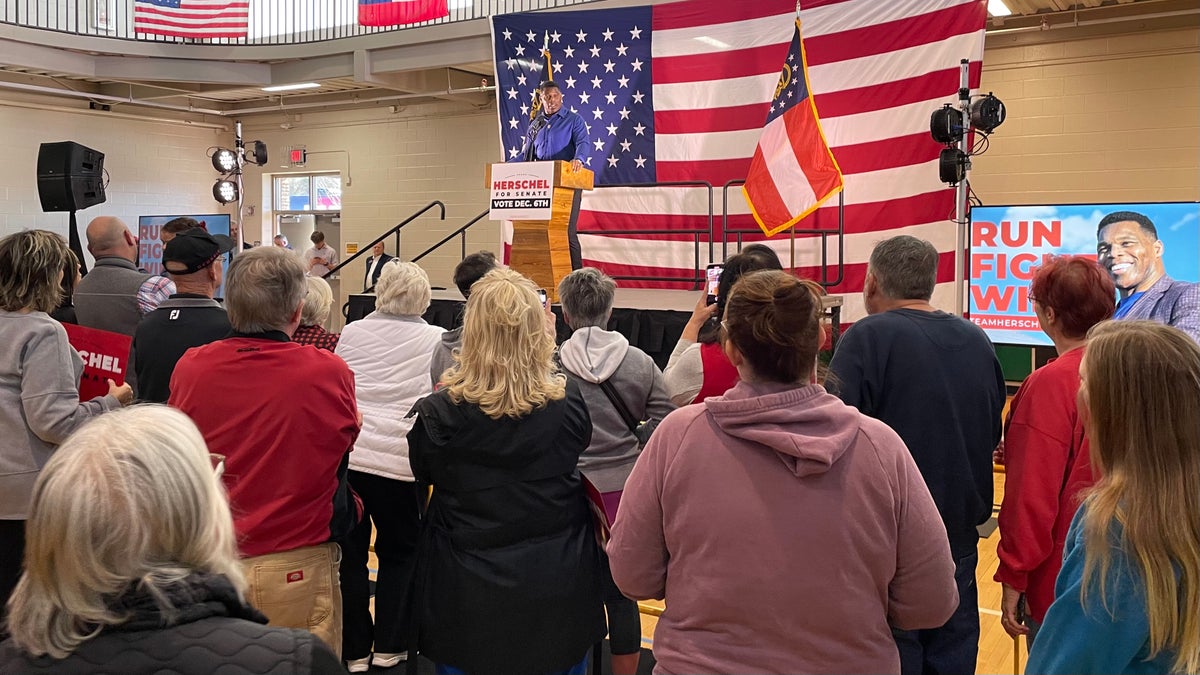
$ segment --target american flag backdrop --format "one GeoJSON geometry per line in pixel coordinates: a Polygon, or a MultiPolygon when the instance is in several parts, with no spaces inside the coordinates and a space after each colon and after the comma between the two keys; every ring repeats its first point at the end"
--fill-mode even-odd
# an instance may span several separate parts
{"type": "MultiPolygon", "coordinates": [[[[683,2],[630,8],[500,15],[493,18],[501,142],[506,160],[521,148],[535,85],[546,77],[542,46],[548,41],[553,78],[564,92],[564,106],[585,117],[593,142],[590,166],[597,174],[597,185],[704,180],[716,187],[714,206],[719,230],[723,185],[746,177],[795,28],[795,0],[687,0],[683,2]]],[[[826,137],[845,178],[845,278],[830,292],[847,294],[844,321],[864,315],[860,295],[871,247],[882,238],[903,233],[930,240],[943,253],[936,298],[946,307],[953,296],[954,192],[938,180],[937,157],[941,147],[929,138],[929,113],[957,96],[960,58],[971,60],[971,88],[979,85],[987,4],[979,0],[805,0],[800,11],[811,88],[826,137]]],[[[694,251],[691,235],[619,235],[614,229],[681,229],[707,226],[708,192],[693,188],[650,188],[599,188],[585,194],[579,223],[584,261],[614,274],[681,277],[692,274],[694,251]]],[[[805,276],[819,278],[818,239],[801,237],[796,246],[796,265],[805,276]]],[[[729,190],[729,226],[750,230],[759,229],[737,186],[729,190]]],[[[796,230],[837,227],[836,198],[796,225],[796,230]]],[[[784,233],[770,241],[787,264],[791,249],[784,233]]],[[[667,284],[622,281],[625,287],[667,284]]],[[[831,240],[828,253],[836,261],[836,244],[831,240]]],[[[745,241],[763,240],[760,233],[745,237],[745,241]]]]}
{"type": "Polygon", "coordinates": [[[192,38],[241,38],[247,35],[248,28],[249,0],[134,0],[134,29],[136,33],[192,38]]]}

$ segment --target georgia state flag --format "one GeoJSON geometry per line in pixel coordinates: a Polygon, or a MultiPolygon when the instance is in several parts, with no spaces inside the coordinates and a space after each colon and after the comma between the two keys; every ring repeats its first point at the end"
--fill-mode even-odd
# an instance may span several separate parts
{"type": "Polygon", "coordinates": [[[359,0],[358,23],[364,26],[387,26],[423,22],[449,16],[448,0],[359,0]]]}

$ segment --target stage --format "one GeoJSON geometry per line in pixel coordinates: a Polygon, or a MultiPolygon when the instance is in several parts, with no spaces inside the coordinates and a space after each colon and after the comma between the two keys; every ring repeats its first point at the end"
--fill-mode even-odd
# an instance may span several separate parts
{"type": "MultiPolygon", "coordinates": [[[[665,368],[672,352],[703,291],[693,291],[617,288],[609,328],[618,331],[629,339],[630,343],[650,355],[660,368],[665,368]]],[[[423,317],[428,323],[450,329],[461,326],[464,299],[457,290],[436,289],[432,293],[431,305],[423,317]]],[[[351,294],[348,299],[346,317],[348,323],[357,320],[374,310],[375,294],[351,294]]],[[[835,344],[839,333],[842,298],[838,296],[825,296],[823,304],[832,329],[831,344],[835,344]]],[[[571,331],[562,318],[561,306],[555,304],[552,308],[557,318],[557,338],[560,343],[570,335],[571,331]]]]}

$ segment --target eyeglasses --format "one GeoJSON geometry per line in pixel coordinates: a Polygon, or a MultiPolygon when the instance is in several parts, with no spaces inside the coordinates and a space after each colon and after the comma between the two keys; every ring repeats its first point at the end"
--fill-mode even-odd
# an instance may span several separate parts
{"type": "Polygon", "coordinates": [[[210,453],[209,456],[213,471],[215,477],[220,478],[223,474],[225,467],[226,456],[214,453],[210,453]]]}

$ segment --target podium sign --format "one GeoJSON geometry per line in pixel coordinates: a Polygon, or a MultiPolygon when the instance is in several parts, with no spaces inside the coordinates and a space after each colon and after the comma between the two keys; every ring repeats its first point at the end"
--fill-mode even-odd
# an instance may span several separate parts
{"type": "Polygon", "coordinates": [[[490,178],[490,202],[489,219],[494,220],[538,220],[547,221],[551,219],[555,172],[555,162],[526,162],[522,163],[499,163],[491,165],[490,178]]]}

